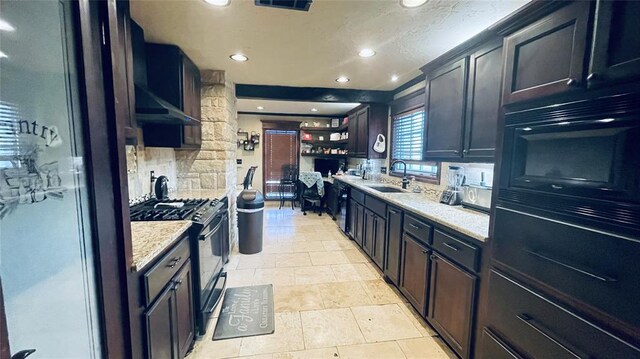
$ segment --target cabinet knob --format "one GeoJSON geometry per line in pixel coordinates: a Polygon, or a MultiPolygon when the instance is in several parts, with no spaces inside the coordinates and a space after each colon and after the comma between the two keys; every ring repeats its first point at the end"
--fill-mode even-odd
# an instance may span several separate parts
{"type": "Polygon", "coordinates": [[[590,73],[587,77],[587,81],[594,81],[599,80],[599,74],[595,73],[590,73]]]}
{"type": "Polygon", "coordinates": [[[428,250],[422,250],[423,255],[424,254],[427,254],[428,252],[428,250]]]}
{"type": "Polygon", "coordinates": [[[576,86],[578,85],[578,81],[577,80],[573,78],[569,78],[566,83],[569,86],[576,86]]]}
{"type": "Polygon", "coordinates": [[[453,152],[454,154],[458,154],[460,152],[458,150],[454,150],[453,152]]]}
{"type": "Polygon", "coordinates": [[[430,254],[430,258],[431,260],[435,260],[438,258],[436,256],[432,254],[431,256],[430,254]]]}
{"type": "Polygon", "coordinates": [[[467,154],[468,152],[469,151],[465,149],[464,151],[463,149],[463,154],[467,154]]]}

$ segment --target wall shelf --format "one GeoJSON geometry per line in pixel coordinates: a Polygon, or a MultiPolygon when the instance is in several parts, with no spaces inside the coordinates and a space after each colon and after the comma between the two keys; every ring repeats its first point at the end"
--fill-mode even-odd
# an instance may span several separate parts
{"type": "Polygon", "coordinates": [[[315,140],[301,140],[301,143],[321,146],[342,145],[347,144],[348,140],[347,139],[343,139],[343,140],[332,141],[328,141],[324,140],[323,141],[315,140]]]}
{"type": "Polygon", "coordinates": [[[348,157],[348,155],[344,154],[328,154],[310,153],[302,153],[301,156],[306,157],[326,158],[333,158],[344,159],[348,157]]]}

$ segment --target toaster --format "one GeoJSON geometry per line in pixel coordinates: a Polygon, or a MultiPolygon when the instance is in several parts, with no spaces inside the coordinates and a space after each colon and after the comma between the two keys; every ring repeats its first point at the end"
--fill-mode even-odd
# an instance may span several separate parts
{"type": "Polygon", "coordinates": [[[483,186],[468,185],[463,187],[463,196],[462,203],[463,207],[466,207],[474,209],[485,212],[490,212],[491,200],[492,188],[483,186]]]}

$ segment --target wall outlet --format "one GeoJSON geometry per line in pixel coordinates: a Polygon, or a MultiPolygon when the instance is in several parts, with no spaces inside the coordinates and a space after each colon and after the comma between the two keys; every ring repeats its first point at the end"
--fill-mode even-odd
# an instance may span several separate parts
{"type": "Polygon", "coordinates": [[[242,163],[242,159],[236,159],[236,163],[239,165],[243,164],[242,163]]]}
{"type": "Polygon", "coordinates": [[[382,174],[386,174],[387,172],[387,167],[383,166],[382,167],[381,165],[380,170],[382,174]]]}

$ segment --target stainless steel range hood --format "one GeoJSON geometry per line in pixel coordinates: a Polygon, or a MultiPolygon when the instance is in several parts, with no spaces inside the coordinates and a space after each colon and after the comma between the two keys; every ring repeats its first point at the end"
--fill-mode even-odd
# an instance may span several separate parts
{"type": "Polygon", "coordinates": [[[147,87],[147,75],[146,54],[143,29],[136,23],[133,20],[131,24],[132,48],[134,67],[135,98],[136,116],[137,123],[142,124],[152,123],[159,124],[168,124],[187,125],[197,120],[187,115],[181,110],[153,93],[147,87]]]}

